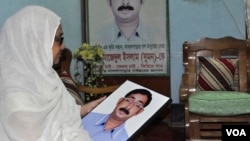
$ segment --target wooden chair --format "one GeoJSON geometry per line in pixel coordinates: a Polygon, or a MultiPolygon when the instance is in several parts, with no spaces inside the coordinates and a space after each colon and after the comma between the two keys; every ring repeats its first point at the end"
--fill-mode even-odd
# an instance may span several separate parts
{"type": "Polygon", "coordinates": [[[71,75],[70,71],[70,67],[72,59],[72,53],[69,48],[65,48],[62,52],[61,57],[59,63],[53,66],[53,67],[57,72],[63,81],[66,87],[71,94],[76,100],[76,103],[79,104],[83,104],[86,102],[83,97],[81,97],[80,93],[86,94],[99,95],[101,95],[96,97],[99,97],[105,95],[109,95],[119,87],[119,85],[107,86],[108,87],[92,88],[88,87],[75,82],[71,75]]]}
{"type": "Polygon", "coordinates": [[[182,76],[182,80],[181,85],[179,91],[180,102],[185,104],[185,117],[186,139],[189,140],[198,140],[202,139],[209,140],[221,140],[221,128],[223,124],[249,124],[250,118],[249,114],[244,114],[228,116],[205,115],[201,114],[193,113],[189,111],[189,97],[195,92],[199,90],[197,87],[197,80],[199,75],[200,69],[198,58],[200,56],[204,56],[214,58],[238,58],[238,62],[237,71],[235,72],[233,88],[237,91],[242,92],[249,92],[250,90],[249,82],[250,78],[249,70],[249,44],[250,42],[246,40],[242,40],[230,37],[217,38],[219,39],[205,38],[201,39],[195,42],[184,42],[183,47],[183,57],[184,73],[182,76]]]}

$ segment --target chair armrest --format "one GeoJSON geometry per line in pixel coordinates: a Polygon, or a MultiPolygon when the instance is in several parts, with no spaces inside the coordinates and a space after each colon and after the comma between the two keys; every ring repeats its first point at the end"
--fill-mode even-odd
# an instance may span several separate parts
{"type": "Polygon", "coordinates": [[[78,90],[85,93],[94,94],[102,94],[111,93],[117,89],[120,85],[116,85],[104,87],[93,88],[79,84],[77,84],[78,90]]]}
{"type": "Polygon", "coordinates": [[[189,78],[189,74],[188,73],[184,73],[183,75],[182,73],[182,80],[179,90],[179,97],[181,102],[184,103],[188,101],[188,98],[190,94],[189,82],[188,84],[189,80],[188,82],[189,78]]]}
{"type": "Polygon", "coordinates": [[[188,86],[186,85],[181,85],[179,89],[179,94],[180,100],[182,103],[187,101],[189,96],[188,91],[188,86]]]}

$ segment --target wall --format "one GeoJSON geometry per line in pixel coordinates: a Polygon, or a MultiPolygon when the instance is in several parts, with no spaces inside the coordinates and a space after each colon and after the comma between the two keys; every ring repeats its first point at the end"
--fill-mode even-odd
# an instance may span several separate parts
{"type": "MultiPolygon", "coordinates": [[[[201,37],[212,37],[233,36],[239,38],[245,38],[245,23],[244,4],[243,0],[169,0],[169,12],[170,48],[170,71],[171,75],[170,79],[171,83],[171,96],[174,103],[179,103],[178,93],[181,77],[182,72],[183,74],[182,59],[182,43],[185,41],[193,41],[197,40],[201,37]]],[[[65,45],[71,49],[71,50],[75,50],[82,42],[81,31],[81,13],[80,0],[8,0],[1,0],[0,11],[0,26],[2,27],[3,23],[7,18],[22,7],[29,4],[35,4],[42,5],[51,9],[55,12],[62,17],[62,22],[65,34],[65,45]]],[[[170,88],[167,85],[166,88],[170,88]]]]}
{"type": "Polygon", "coordinates": [[[1,0],[0,9],[0,26],[1,28],[7,18],[16,12],[23,7],[30,4],[39,5],[46,7],[50,9],[56,13],[62,18],[61,22],[63,26],[65,41],[65,45],[73,50],[77,48],[81,45],[82,40],[81,27],[81,0],[1,0]]]}

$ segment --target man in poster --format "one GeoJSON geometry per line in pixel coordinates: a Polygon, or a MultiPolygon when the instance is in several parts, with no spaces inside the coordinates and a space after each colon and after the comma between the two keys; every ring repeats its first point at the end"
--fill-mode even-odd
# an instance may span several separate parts
{"type": "Polygon", "coordinates": [[[108,0],[104,1],[92,0],[88,1],[89,30],[88,34],[90,44],[100,44],[104,51],[104,62],[105,64],[103,74],[134,74],[139,75],[150,74],[166,74],[168,71],[168,54],[167,37],[166,10],[167,2],[164,0],[149,1],[151,0],[108,0]],[[132,57],[127,58],[128,55],[137,55],[136,60],[132,57]],[[104,6],[106,2],[107,7],[104,6]]]}
{"type": "Polygon", "coordinates": [[[107,0],[107,3],[113,14],[114,18],[114,22],[109,24],[104,27],[99,31],[97,31],[96,36],[96,42],[102,45],[108,45],[112,44],[115,45],[136,44],[155,44],[160,42],[155,39],[162,39],[163,35],[161,30],[153,26],[148,25],[141,20],[143,19],[140,19],[140,12],[142,7],[144,3],[144,0],[107,0]]]}
{"type": "Polygon", "coordinates": [[[119,99],[112,113],[108,114],[98,113],[92,112],[85,116],[82,121],[85,129],[88,130],[90,135],[93,140],[94,141],[126,141],[129,137],[125,128],[125,122],[132,117],[137,115],[143,112],[145,107],[149,105],[152,99],[152,93],[145,89],[135,89],[128,92],[125,96],[125,97],[119,99]]]}

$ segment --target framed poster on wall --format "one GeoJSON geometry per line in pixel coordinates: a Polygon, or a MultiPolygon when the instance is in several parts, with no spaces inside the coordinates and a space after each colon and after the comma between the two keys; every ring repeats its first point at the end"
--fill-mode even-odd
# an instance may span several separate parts
{"type": "Polygon", "coordinates": [[[146,0],[135,0],[131,1],[115,0],[82,0],[82,7],[83,31],[83,42],[87,42],[92,45],[99,44],[101,45],[104,51],[104,68],[103,75],[147,75],[149,76],[154,75],[169,75],[169,50],[168,27],[168,1],[164,0],[156,0],[152,1],[146,0]]]}

